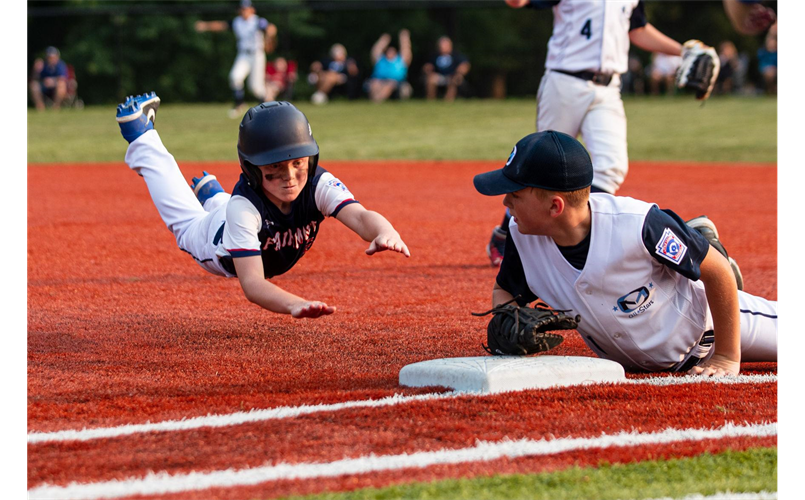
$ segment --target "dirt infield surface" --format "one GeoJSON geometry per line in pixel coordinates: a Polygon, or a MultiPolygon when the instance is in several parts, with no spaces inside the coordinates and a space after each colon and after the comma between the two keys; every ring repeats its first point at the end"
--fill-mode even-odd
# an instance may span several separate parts
{"type": "MultiPolygon", "coordinates": [[[[37,433],[112,427],[290,406],[328,404],[434,392],[401,388],[396,380],[403,365],[432,358],[482,355],[486,320],[469,314],[488,309],[495,272],[483,251],[491,230],[502,219],[502,198],[481,197],[471,186],[474,174],[500,167],[499,162],[325,162],[323,166],[340,178],[366,207],[384,214],[396,227],[411,250],[411,259],[395,254],[364,255],[367,244],[334,220],[324,222],[312,250],[287,274],[272,280],[288,291],[337,306],[337,314],[316,320],[299,320],[269,313],[245,301],[237,280],[209,276],[179,249],[153,207],[143,181],[123,164],[30,165],[28,173],[28,431],[37,433]]],[[[701,384],[694,392],[687,387],[605,386],[525,392],[517,396],[463,397],[382,408],[325,413],[218,428],[140,434],[92,440],[28,443],[28,487],[142,478],[151,470],[179,474],[257,467],[267,463],[323,463],[350,457],[407,453],[471,446],[479,439],[496,441],[507,437],[499,429],[514,429],[517,438],[586,437],[632,429],[644,432],[715,425],[776,422],[776,381],[736,386],[701,384]],[[529,418],[543,425],[518,425],[529,418]]],[[[643,163],[634,163],[620,194],[655,202],[686,219],[705,214],[716,222],[723,242],[743,271],[747,292],[777,300],[777,171],[775,165],[643,163]]],[[[554,470],[581,463],[631,461],[775,444],[775,437],[734,437],[720,440],[648,445],[614,451],[577,451],[540,458],[502,459],[481,466],[471,463],[321,479],[290,479],[177,494],[176,498],[220,498],[267,497],[501,472],[554,470]]],[[[225,189],[231,190],[240,174],[237,164],[181,164],[187,180],[205,170],[217,175],[225,189]]],[[[577,335],[573,334],[552,355],[592,355],[577,335]]],[[[744,365],[745,374],[776,374],[776,363],[744,365]]]]}

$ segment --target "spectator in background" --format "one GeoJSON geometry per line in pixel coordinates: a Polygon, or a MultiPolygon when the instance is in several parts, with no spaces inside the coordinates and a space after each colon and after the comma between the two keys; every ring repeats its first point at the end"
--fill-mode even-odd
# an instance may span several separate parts
{"type": "Polygon", "coordinates": [[[374,66],[373,73],[368,82],[369,96],[373,102],[382,102],[391,97],[396,96],[403,100],[411,96],[411,86],[406,80],[407,74],[412,58],[410,35],[408,30],[404,29],[399,32],[399,53],[396,47],[390,46],[391,36],[385,32],[371,48],[371,55],[374,66]]]}
{"type": "Polygon", "coordinates": [[[765,92],[768,94],[776,95],[777,91],[777,27],[776,22],[769,30],[766,36],[763,47],[758,50],[758,68],[763,78],[765,92]]]}
{"type": "Polygon", "coordinates": [[[283,96],[282,100],[290,100],[293,92],[293,86],[297,79],[297,65],[295,61],[288,61],[282,57],[278,57],[273,61],[267,62],[266,67],[266,87],[264,100],[267,102],[277,100],[279,96],[283,96]]]}
{"type": "Polygon", "coordinates": [[[720,71],[716,82],[715,91],[721,94],[729,94],[734,92],[738,86],[736,80],[741,71],[741,64],[736,47],[731,41],[723,41],[719,46],[718,52],[720,63],[720,71]]]}
{"type": "Polygon", "coordinates": [[[682,61],[681,56],[674,56],[656,52],[652,54],[652,63],[650,69],[650,88],[651,94],[656,96],[660,94],[660,86],[663,86],[665,94],[669,96],[675,94],[675,80],[676,72],[682,61]]]}
{"type": "Polygon", "coordinates": [[[273,52],[276,42],[277,27],[270,23],[264,18],[256,16],[256,12],[250,0],[241,0],[238,16],[230,23],[223,21],[198,21],[195,26],[196,32],[219,32],[231,28],[237,38],[237,55],[229,74],[229,83],[234,95],[234,105],[229,114],[230,118],[240,118],[246,109],[244,84],[248,76],[249,88],[254,97],[261,101],[265,99],[265,79],[266,53],[273,52]]]}
{"type": "Polygon", "coordinates": [[[317,88],[310,100],[315,104],[323,104],[328,102],[330,93],[344,89],[348,98],[352,100],[358,98],[360,89],[359,78],[359,70],[356,62],[353,58],[347,57],[347,51],[343,44],[337,43],[330,48],[329,57],[311,64],[308,81],[317,88]]]}
{"type": "Polygon", "coordinates": [[[627,72],[622,75],[621,80],[621,89],[622,93],[639,95],[643,95],[645,92],[645,75],[643,66],[639,58],[633,55],[630,55],[628,61],[627,72]]]}
{"type": "Polygon", "coordinates": [[[54,111],[59,109],[67,93],[68,68],[65,62],[61,60],[59,50],[53,46],[46,48],[46,60],[36,59],[33,66],[29,87],[37,112],[46,110],[45,98],[51,100],[54,111]]]}
{"type": "Polygon", "coordinates": [[[452,40],[446,36],[441,36],[437,42],[437,52],[432,56],[430,61],[423,66],[427,99],[432,100],[436,98],[438,90],[441,86],[445,88],[444,101],[454,101],[459,88],[464,84],[466,75],[470,68],[470,64],[466,57],[454,50],[452,40]]]}

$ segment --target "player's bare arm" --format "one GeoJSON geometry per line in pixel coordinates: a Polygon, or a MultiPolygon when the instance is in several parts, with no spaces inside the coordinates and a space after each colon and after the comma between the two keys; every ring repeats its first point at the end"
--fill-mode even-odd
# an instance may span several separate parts
{"type": "Polygon", "coordinates": [[[336,308],[319,301],[309,301],[284,290],[264,278],[262,261],[259,255],[233,259],[234,264],[241,287],[247,300],[275,313],[289,314],[295,318],[315,318],[334,313],[336,308]]]}
{"type": "Polygon", "coordinates": [[[411,47],[410,32],[406,29],[404,29],[399,32],[399,37],[400,53],[406,65],[410,65],[412,60],[412,51],[411,47]]]}
{"type": "Polygon", "coordinates": [[[224,31],[229,29],[229,24],[225,21],[197,21],[194,26],[197,32],[219,32],[224,31]]]}
{"type": "Polygon", "coordinates": [[[390,222],[377,212],[367,210],[357,202],[344,207],[335,218],[371,244],[366,251],[368,255],[387,250],[397,252],[410,258],[410,251],[390,222]]]}
{"type": "Polygon", "coordinates": [[[387,33],[383,33],[380,38],[376,41],[371,50],[371,54],[373,63],[377,63],[377,62],[382,56],[384,51],[391,41],[391,36],[387,33]]]}
{"type": "Polygon", "coordinates": [[[738,295],[736,279],[728,261],[711,245],[701,267],[701,280],[704,284],[708,303],[713,318],[715,342],[713,346],[714,354],[709,360],[691,369],[688,373],[709,376],[737,375],[740,371],[741,349],[741,342],[738,295]]]}
{"type": "Polygon", "coordinates": [[[505,303],[510,302],[514,298],[512,294],[503,288],[495,281],[493,288],[492,297],[492,304],[493,308],[505,303]]]}
{"type": "Polygon", "coordinates": [[[646,24],[645,26],[629,31],[630,42],[642,49],[651,52],[658,52],[674,56],[680,56],[682,53],[682,45],[661,32],[651,24],[646,24]]]}
{"type": "Polygon", "coordinates": [[[505,0],[507,5],[510,7],[515,8],[520,8],[524,7],[529,4],[530,0],[505,0]]]}

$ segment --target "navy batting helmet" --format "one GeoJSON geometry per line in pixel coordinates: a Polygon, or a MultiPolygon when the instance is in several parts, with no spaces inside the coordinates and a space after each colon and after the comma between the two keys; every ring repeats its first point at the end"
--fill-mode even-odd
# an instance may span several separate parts
{"type": "Polygon", "coordinates": [[[318,164],[319,148],[314,138],[307,117],[291,103],[282,101],[273,101],[260,104],[248,110],[240,123],[237,149],[241,168],[249,184],[253,189],[258,190],[262,183],[262,173],[257,167],[304,157],[310,157],[308,181],[318,164]]]}

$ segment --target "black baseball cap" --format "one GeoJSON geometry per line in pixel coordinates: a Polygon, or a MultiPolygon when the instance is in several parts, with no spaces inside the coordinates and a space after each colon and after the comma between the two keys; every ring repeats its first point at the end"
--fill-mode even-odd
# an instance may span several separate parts
{"type": "Polygon", "coordinates": [[[505,166],[501,169],[477,175],[473,179],[475,188],[483,195],[493,196],[518,191],[527,187],[534,187],[552,191],[569,192],[592,186],[593,170],[590,156],[582,144],[570,135],[550,130],[527,135],[515,145],[505,166]]]}

